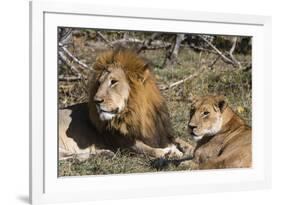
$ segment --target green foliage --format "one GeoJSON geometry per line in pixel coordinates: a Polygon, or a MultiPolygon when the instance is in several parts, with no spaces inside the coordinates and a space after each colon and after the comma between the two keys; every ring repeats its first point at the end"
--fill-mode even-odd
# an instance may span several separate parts
{"type": "Polygon", "coordinates": [[[237,112],[237,108],[243,107],[243,113],[240,108],[240,110],[238,113],[251,125],[251,101],[252,97],[251,92],[252,88],[251,87],[252,82],[251,79],[251,72],[247,71],[247,72],[240,70],[230,70],[226,69],[226,70],[219,71],[215,70],[209,70],[204,72],[197,78],[194,81],[185,83],[186,92],[201,96],[204,95],[221,95],[225,96],[229,103],[232,108],[237,112]]]}

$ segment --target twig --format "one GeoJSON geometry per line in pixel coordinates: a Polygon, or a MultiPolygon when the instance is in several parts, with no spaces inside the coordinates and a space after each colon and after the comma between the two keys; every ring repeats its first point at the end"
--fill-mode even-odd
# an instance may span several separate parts
{"type": "Polygon", "coordinates": [[[213,67],[220,58],[219,54],[216,59],[209,65],[207,66],[212,69],[213,67]]]}
{"type": "Polygon", "coordinates": [[[60,28],[59,31],[59,37],[60,35],[59,42],[63,45],[64,45],[68,44],[68,40],[69,42],[71,35],[72,37],[72,33],[73,29],[71,28],[60,28]]]}
{"type": "Polygon", "coordinates": [[[98,30],[97,35],[99,35],[102,39],[102,40],[106,42],[112,49],[113,47],[113,46],[111,42],[100,32],[98,30]]]}
{"type": "Polygon", "coordinates": [[[73,72],[79,74],[80,76],[80,72],[79,71],[70,61],[64,54],[64,52],[60,51],[59,50],[59,54],[58,52],[60,58],[73,72]]]}
{"type": "Polygon", "coordinates": [[[250,64],[248,65],[246,65],[243,70],[245,72],[246,72],[252,69],[252,65],[250,64]]]}
{"type": "Polygon", "coordinates": [[[78,59],[65,47],[60,43],[59,42],[59,46],[68,56],[69,57],[76,63],[81,66],[81,67],[85,69],[89,69],[89,68],[86,64],[82,62],[78,59]]]}
{"type": "Polygon", "coordinates": [[[62,81],[73,81],[82,80],[81,74],[80,76],[69,76],[59,75],[59,80],[62,81]]]}

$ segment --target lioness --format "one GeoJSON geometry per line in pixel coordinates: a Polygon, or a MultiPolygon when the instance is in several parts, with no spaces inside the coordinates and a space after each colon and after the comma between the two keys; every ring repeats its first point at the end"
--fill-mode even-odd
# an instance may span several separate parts
{"type": "Polygon", "coordinates": [[[252,158],[251,145],[252,147],[251,129],[228,105],[224,97],[222,96],[205,96],[201,97],[195,98],[192,105],[190,113],[190,119],[188,125],[191,136],[198,142],[194,154],[194,162],[198,165],[198,169],[232,168],[251,167],[252,158]]]}
{"type": "MultiPolygon", "coordinates": [[[[87,112],[89,117],[90,127],[84,116],[81,112],[77,118],[77,124],[80,118],[88,126],[77,127],[67,134],[64,130],[69,130],[67,127],[71,124],[70,115],[75,119],[75,115],[71,114],[74,110],[64,111],[60,119],[60,123],[65,123],[61,127],[66,129],[61,129],[60,142],[62,153],[68,153],[68,147],[74,147],[75,153],[91,152],[91,148],[95,150],[93,139],[99,138],[104,143],[109,147],[116,148],[130,148],[139,153],[143,153],[155,157],[180,157],[184,154],[177,148],[175,144],[181,144],[183,148],[190,145],[179,139],[174,139],[168,112],[165,101],[160,92],[156,84],[154,76],[151,72],[148,64],[132,51],[124,50],[111,50],[99,55],[93,67],[93,72],[89,80],[89,99],[87,112]],[[76,146],[77,138],[82,138],[85,145],[83,150],[76,146]],[[72,146],[66,146],[69,142],[72,146]],[[90,136],[92,132],[93,140],[90,136]],[[65,119],[67,123],[62,122],[65,119]],[[73,136],[69,139],[70,134],[73,136]],[[77,134],[79,137],[74,138],[77,134]],[[75,134],[73,130],[77,130],[75,134]]],[[[79,113],[78,109],[75,113],[79,113]]],[[[73,151],[70,151],[68,155],[73,151]]]]}

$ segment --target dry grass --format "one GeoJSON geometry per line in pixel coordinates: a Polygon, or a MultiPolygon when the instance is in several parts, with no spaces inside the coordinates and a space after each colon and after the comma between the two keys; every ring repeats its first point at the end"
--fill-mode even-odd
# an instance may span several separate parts
{"type": "MultiPolygon", "coordinates": [[[[189,94],[200,95],[204,95],[209,94],[226,96],[231,107],[243,118],[250,124],[252,112],[251,106],[252,100],[251,75],[251,71],[243,71],[232,67],[219,60],[212,69],[206,68],[199,76],[176,87],[162,92],[166,99],[170,114],[175,135],[193,143],[189,138],[187,131],[187,124],[190,105],[187,100],[189,94]]],[[[151,159],[143,155],[137,155],[126,150],[116,152],[115,157],[97,156],[83,162],[73,159],[59,162],[59,176],[93,175],[100,174],[140,173],[145,172],[153,172],[157,170],[151,166],[151,159]]],[[[179,80],[197,71],[200,67],[210,65],[216,57],[214,54],[206,53],[199,53],[187,48],[181,50],[179,57],[179,64],[161,69],[164,55],[163,51],[147,51],[141,54],[151,61],[153,70],[160,85],[166,85],[179,80]]],[[[85,82],[78,81],[76,82],[59,82],[59,107],[62,108],[73,104],[87,101],[87,94],[85,89],[85,82]]],[[[73,38],[75,39],[71,50],[79,59],[83,59],[89,66],[93,63],[95,56],[101,50],[93,49],[94,41],[83,36],[73,38]]],[[[171,171],[187,169],[189,168],[177,167],[173,165],[169,165],[161,171],[171,171]]],[[[249,61],[251,56],[239,55],[237,58],[241,61],[249,61]]],[[[68,67],[61,65],[59,72],[64,74],[68,72],[68,67]]],[[[106,45],[99,45],[98,48],[104,48],[106,45]]]]}

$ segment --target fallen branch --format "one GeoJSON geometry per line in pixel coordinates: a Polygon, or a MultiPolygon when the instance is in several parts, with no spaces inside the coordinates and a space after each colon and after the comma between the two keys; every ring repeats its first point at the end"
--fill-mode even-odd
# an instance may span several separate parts
{"type": "Polygon", "coordinates": [[[192,79],[196,77],[201,73],[203,69],[198,70],[196,73],[195,73],[191,75],[190,75],[187,77],[179,81],[173,83],[167,86],[165,86],[158,89],[162,90],[167,90],[177,86],[184,83],[185,82],[192,79]]]}
{"type": "MultiPolygon", "coordinates": [[[[139,49],[138,48],[137,53],[139,53],[143,50],[147,49],[151,44],[153,40],[155,40],[156,37],[159,36],[159,33],[153,33],[149,38],[144,41],[143,42],[143,43],[139,49]]],[[[128,39],[127,37],[126,39],[128,39]]]]}
{"type": "Polygon", "coordinates": [[[112,42],[111,41],[112,45],[121,44],[133,43],[142,44],[144,41],[141,40],[136,38],[130,38],[126,39],[122,39],[116,40],[112,42]]]}
{"type": "Polygon", "coordinates": [[[163,90],[165,90],[170,89],[184,83],[185,82],[192,79],[196,77],[200,74],[205,70],[206,70],[206,66],[204,65],[202,65],[201,58],[201,53],[200,51],[199,58],[197,68],[198,68],[196,72],[181,80],[173,83],[167,86],[165,86],[158,89],[163,90]]]}
{"type": "Polygon", "coordinates": [[[216,52],[210,49],[207,49],[203,47],[197,46],[193,44],[189,44],[188,46],[196,51],[206,51],[207,52],[216,54],[216,52]]]}
{"type": "Polygon", "coordinates": [[[210,42],[204,37],[202,35],[198,35],[201,39],[209,45],[226,63],[232,64],[234,67],[238,66],[236,62],[235,62],[231,59],[227,57],[218,49],[210,42]]]}
{"type": "Polygon", "coordinates": [[[126,47],[126,44],[137,44],[137,53],[139,53],[143,50],[151,50],[166,49],[171,47],[171,44],[169,43],[165,43],[161,41],[151,42],[148,44],[144,43],[146,42],[136,38],[132,38],[124,39],[124,38],[122,39],[116,40],[112,42],[112,45],[115,46],[120,44],[121,45],[125,47],[126,47]]]}
{"type": "Polygon", "coordinates": [[[136,52],[139,53],[144,50],[156,50],[163,49],[167,49],[171,47],[171,44],[165,44],[167,45],[152,46],[146,46],[141,48],[143,49],[140,49],[136,52]]]}
{"type": "Polygon", "coordinates": [[[72,60],[83,68],[85,69],[89,69],[89,68],[86,64],[82,62],[77,58],[64,46],[60,43],[59,44],[60,49],[64,51],[67,55],[68,57],[72,59],[72,60]]]}

